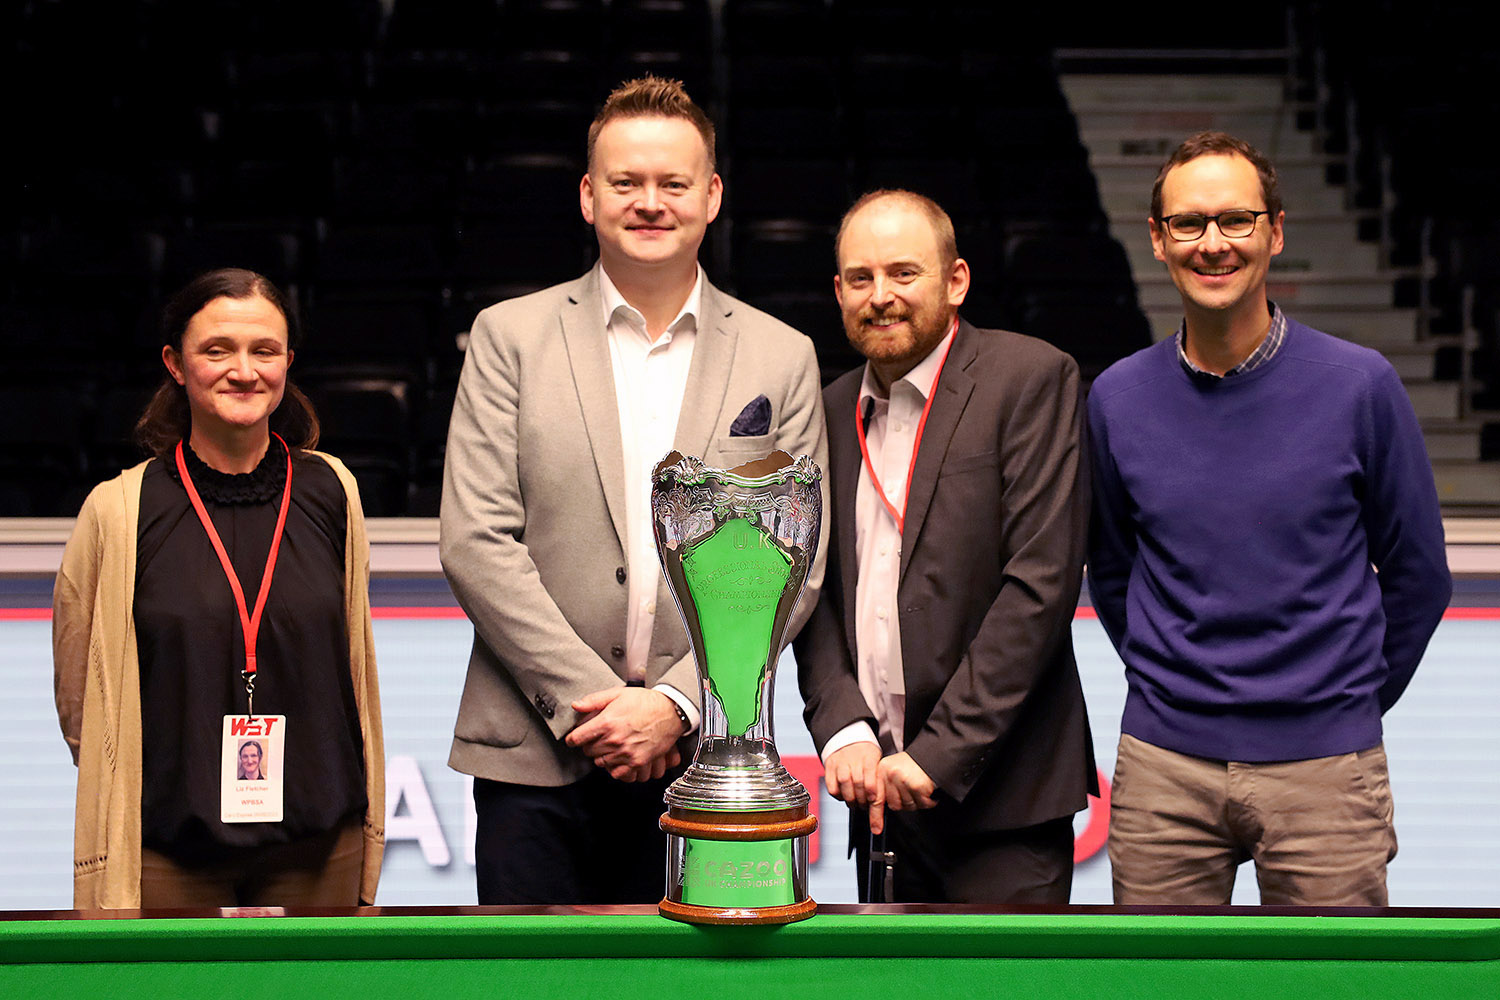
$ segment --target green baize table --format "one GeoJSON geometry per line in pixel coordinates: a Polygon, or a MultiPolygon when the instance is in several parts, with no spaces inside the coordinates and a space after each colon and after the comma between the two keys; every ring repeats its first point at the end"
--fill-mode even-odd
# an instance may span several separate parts
{"type": "Polygon", "coordinates": [[[73,1000],[198,997],[299,998],[464,998],[663,1000],[680,997],[833,1000],[917,1000],[928,997],[1093,998],[1217,998],[1329,1000],[1342,997],[1500,1000],[1500,909],[1116,908],[1112,907],[1010,908],[829,905],[805,922],[782,927],[699,927],[661,919],[652,907],[489,907],[258,911],[0,911],[0,998],[64,997],[73,1000]]]}

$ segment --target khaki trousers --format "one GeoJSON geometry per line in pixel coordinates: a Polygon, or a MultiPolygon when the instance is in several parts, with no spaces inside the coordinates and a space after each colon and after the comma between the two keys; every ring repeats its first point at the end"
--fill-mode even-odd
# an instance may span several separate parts
{"type": "Polygon", "coordinates": [[[1161,748],[1122,734],[1113,781],[1108,852],[1111,859],[1114,901],[1123,905],[1228,905],[1238,865],[1253,859],[1263,905],[1387,906],[1386,869],[1397,850],[1386,758],[1382,744],[1356,753],[1290,762],[1250,763],[1201,759],[1161,748]]]}

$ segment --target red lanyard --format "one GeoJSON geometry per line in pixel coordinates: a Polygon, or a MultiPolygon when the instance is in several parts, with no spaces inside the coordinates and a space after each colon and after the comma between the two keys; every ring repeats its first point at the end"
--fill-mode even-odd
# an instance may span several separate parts
{"type": "Polygon", "coordinates": [[[907,473],[902,508],[899,512],[890,501],[875,471],[868,449],[863,417],[857,398],[855,416],[857,437],[861,449],[863,465],[882,503],[895,521],[899,532],[904,532],[904,513],[923,434],[944,365],[956,337],[952,336],[957,326],[956,317],[950,332],[950,340],[939,363],[926,399],[913,444],[911,458],[907,473]]]}
{"type": "Polygon", "coordinates": [[[276,564],[289,506],[292,476],[292,464],[289,450],[280,435],[271,433],[287,452],[286,479],[279,512],[253,614],[248,611],[244,593],[219,535],[209,516],[204,504],[189,475],[183,455],[183,444],[179,440],[175,455],[177,467],[188,496],[224,570],[234,597],[242,624],[245,647],[245,664],[243,672],[253,711],[253,693],[256,670],[256,646],[261,619],[276,564]]]}

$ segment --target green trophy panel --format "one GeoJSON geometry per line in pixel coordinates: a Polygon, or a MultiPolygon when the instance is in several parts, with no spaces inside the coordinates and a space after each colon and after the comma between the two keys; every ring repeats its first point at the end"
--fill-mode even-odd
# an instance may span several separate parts
{"type": "Polygon", "coordinates": [[[724,711],[730,736],[742,736],[759,720],[761,711],[760,691],[781,596],[790,577],[791,559],[759,528],[743,518],[730,519],[702,541],[688,545],[682,558],[683,574],[699,618],[704,647],[701,667],[724,711]]]}
{"type": "Polygon", "coordinates": [[[710,907],[761,907],[786,906],[796,902],[793,874],[795,870],[794,843],[792,839],[736,842],[684,838],[684,857],[681,902],[710,907]]]}

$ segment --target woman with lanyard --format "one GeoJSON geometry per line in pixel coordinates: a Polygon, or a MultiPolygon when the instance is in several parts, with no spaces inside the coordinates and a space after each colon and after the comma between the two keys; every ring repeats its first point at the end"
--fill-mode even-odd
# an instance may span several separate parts
{"type": "Polygon", "coordinates": [[[155,457],[94,488],[80,514],[55,584],[53,624],[56,692],[61,727],[79,768],[75,833],[74,906],[80,908],[343,905],[373,902],[383,850],[383,747],[368,595],[368,546],[355,480],[338,460],[314,451],[318,422],[307,399],[286,378],[293,357],[292,318],[276,286],[255,272],[227,268],[199,276],[164,307],[162,358],[168,373],[137,424],[137,438],[155,457]]]}

